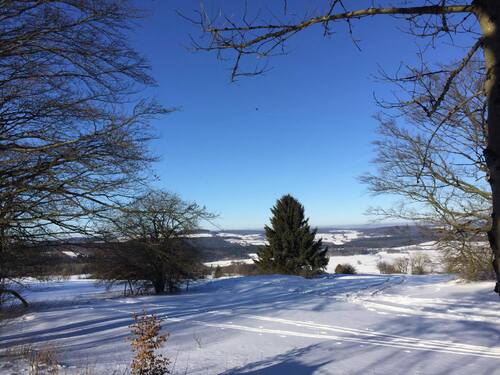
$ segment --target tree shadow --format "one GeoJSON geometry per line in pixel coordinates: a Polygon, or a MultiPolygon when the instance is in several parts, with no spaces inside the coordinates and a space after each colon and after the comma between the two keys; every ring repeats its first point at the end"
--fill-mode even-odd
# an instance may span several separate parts
{"type": "Polygon", "coordinates": [[[250,375],[254,374],[265,375],[283,374],[306,375],[310,375],[328,364],[333,362],[333,359],[323,359],[310,362],[301,361],[301,359],[309,353],[319,350],[320,344],[316,344],[305,347],[294,349],[274,357],[255,362],[250,363],[240,367],[230,369],[222,373],[221,375],[232,375],[245,374],[250,375]]]}

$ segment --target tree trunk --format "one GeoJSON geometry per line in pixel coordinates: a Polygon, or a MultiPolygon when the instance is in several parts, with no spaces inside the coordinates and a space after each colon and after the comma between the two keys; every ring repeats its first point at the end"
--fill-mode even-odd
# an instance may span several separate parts
{"type": "Polygon", "coordinates": [[[157,278],[153,283],[154,288],[155,290],[155,294],[161,294],[165,293],[165,287],[166,283],[164,279],[162,278],[157,278]]]}
{"type": "Polygon", "coordinates": [[[476,8],[475,12],[480,24],[483,36],[483,47],[487,73],[485,85],[485,89],[488,100],[488,114],[487,118],[488,136],[487,148],[483,151],[487,164],[492,194],[492,201],[491,228],[488,234],[489,243],[493,253],[493,265],[497,280],[495,288],[495,292],[500,293],[500,83],[499,79],[500,75],[500,0],[476,0],[474,4],[476,8]]]}
{"type": "Polygon", "coordinates": [[[171,294],[172,294],[177,291],[177,284],[171,279],[169,279],[168,282],[168,293],[171,294]]]}

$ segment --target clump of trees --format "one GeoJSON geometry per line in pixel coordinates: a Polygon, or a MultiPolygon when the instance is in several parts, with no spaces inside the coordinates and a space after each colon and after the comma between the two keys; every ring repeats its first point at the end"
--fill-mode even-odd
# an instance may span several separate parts
{"type": "Polygon", "coordinates": [[[0,7],[0,89],[1,93],[0,108],[0,296],[14,292],[7,286],[19,273],[26,249],[51,239],[67,239],[72,236],[92,234],[91,218],[104,215],[124,202],[146,180],[150,162],[156,159],[148,152],[147,143],[155,136],[148,125],[149,120],[170,111],[140,95],[140,91],[154,84],[147,62],[128,43],[126,33],[132,21],[143,14],[129,3],[115,0],[99,0],[63,1],[49,0],[44,1],[6,1],[0,7]]]}
{"type": "Polygon", "coordinates": [[[412,254],[410,257],[402,257],[395,259],[392,263],[384,261],[377,262],[377,267],[381,274],[394,274],[392,273],[406,274],[410,273],[414,275],[422,275],[430,273],[434,270],[433,263],[431,259],[428,254],[422,253],[412,254]]]}
{"type": "Polygon", "coordinates": [[[137,198],[128,206],[103,219],[101,230],[104,242],[95,249],[92,261],[95,268],[94,277],[106,281],[108,285],[126,283],[132,292],[144,291],[152,287],[157,294],[175,292],[182,282],[199,277],[205,273],[205,268],[200,261],[198,251],[186,241],[186,236],[197,229],[201,220],[211,220],[215,216],[197,204],[184,201],[177,195],[162,191],[152,190],[137,198]]]}
{"type": "MultiPolygon", "coordinates": [[[[475,257],[476,265],[464,273],[474,272],[485,251],[476,251],[468,240],[471,236],[462,226],[473,228],[473,232],[486,234],[492,258],[483,258],[483,264],[489,264],[496,276],[495,292],[500,293],[500,110],[498,103],[500,92],[500,3],[496,0],[459,1],[455,0],[390,1],[382,0],[368,7],[352,2],[330,0],[308,11],[296,12],[286,0],[282,8],[270,8],[267,14],[258,8],[242,7],[240,13],[233,11],[212,16],[201,10],[199,18],[191,20],[199,25],[206,38],[193,46],[198,50],[213,51],[223,61],[232,60],[231,79],[261,74],[267,70],[267,59],[287,52],[288,42],[301,31],[317,28],[327,37],[344,24],[356,46],[359,41],[353,34],[353,24],[372,17],[394,17],[399,19],[398,25],[417,40],[419,61],[413,66],[404,63],[393,77],[385,76],[397,89],[396,104],[382,103],[384,108],[413,112],[427,129],[422,136],[407,130],[397,136],[413,137],[412,147],[398,148],[396,158],[391,160],[391,152],[381,155],[388,170],[394,166],[386,184],[388,190],[398,190],[396,169],[404,169],[402,177],[408,180],[407,191],[412,191],[409,199],[432,204],[428,199],[439,198],[439,206],[434,219],[444,212],[444,221],[452,221],[441,226],[453,237],[449,249],[455,266],[467,267],[470,258],[475,257]],[[471,64],[476,64],[484,78],[477,84],[465,86],[460,77],[466,75],[471,64]],[[425,53],[436,49],[457,52],[461,57],[456,61],[436,61],[435,57],[425,53]],[[463,121],[472,123],[473,128],[453,127],[463,121]],[[461,241],[466,245],[454,252],[454,241],[461,241]],[[468,92],[461,100],[457,100],[465,88],[468,92]],[[458,44],[453,43],[457,35],[461,36],[458,44]],[[461,169],[460,158],[465,162],[461,169]],[[455,131],[459,138],[452,138],[455,131]],[[418,159],[415,165],[410,159],[418,159]],[[446,204],[448,195],[451,205],[446,204]],[[466,241],[461,240],[464,232],[466,241]],[[480,136],[474,138],[474,132],[480,136]]],[[[489,274],[484,267],[479,267],[481,274],[489,274]]],[[[413,217],[418,221],[418,210],[413,217]]],[[[420,121],[410,121],[411,126],[420,121]]],[[[383,176],[380,182],[384,186],[383,176]]]]}
{"type": "Polygon", "coordinates": [[[444,253],[443,260],[445,272],[458,274],[468,280],[474,281],[494,279],[495,275],[492,265],[493,257],[489,248],[486,243],[482,242],[469,244],[470,243],[463,243],[456,241],[458,242],[443,246],[444,253]]]}
{"type": "Polygon", "coordinates": [[[377,263],[377,268],[381,274],[389,274],[398,273],[394,265],[388,262],[385,261],[381,261],[377,263]]]}
{"type": "Polygon", "coordinates": [[[411,256],[410,261],[410,266],[412,275],[422,275],[427,274],[433,272],[433,264],[431,258],[426,254],[422,253],[418,253],[411,256]]]}
{"type": "Polygon", "coordinates": [[[219,278],[226,275],[233,276],[237,275],[242,276],[247,276],[254,275],[258,274],[257,266],[253,263],[248,263],[237,261],[233,261],[231,264],[224,266],[217,265],[213,272],[213,278],[219,278]]]}
{"type": "Polygon", "coordinates": [[[405,257],[401,257],[396,259],[391,263],[385,261],[381,261],[377,263],[377,268],[381,274],[391,274],[396,273],[407,274],[409,271],[410,259],[405,257]]]}
{"type": "Polygon", "coordinates": [[[329,261],[327,254],[328,248],[324,247],[321,240],[315,240],[316,229],[311,230],[307,219],[304,214],[304,206],[296,199],[288,194],[280,198],[272,209],[271,226],[266,225],[265,231],[268,244],[259,248],[257,252],[258,258],[254,261],[259,271],[263,273],[272,273],[298,275],[310,277],[323,272],[329,261]]]}

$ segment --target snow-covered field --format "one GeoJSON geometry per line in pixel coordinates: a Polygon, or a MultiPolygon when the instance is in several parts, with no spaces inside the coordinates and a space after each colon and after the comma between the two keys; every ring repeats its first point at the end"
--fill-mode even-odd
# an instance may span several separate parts
{"type": "Polygon", "coordinates": [[[347,256],[331,256],[326,271],[330,273],[334,273],[335,267],[339,264],[349,264],[355,267],[358,273],[363,273],[376,274],[380,273],[377,267],[378,262],[385,262],[392,263],[399,258],[410,258],[418,254],[426,254],[430,259],[433,264],[434,271],[441,271],[441,265],[439,259],[441,255],[439,251],[435,250],[424,250],[416,248],[402,250],[401,252],[392,252],[382,251],[371,254],[359,254],[347,256]]]}
{"type": "MultiPolygon", "coordinates": [[[[97,373],[112,374],[115,369],[124,369],[131,358],[127,337],[132,312],[146,311],[165,317],[164,331],[171,334],[164,351],[172,360],[173,374],[469,374],[489,374],[500,373],[500,317],[499,300],[491,291],[494,285],[490,282],[465,284],[445,275],[436,276],[370,275],[344,276],[327,275],[316,280],[289,276],[261,276],[211,280],[200,283],[186,293],[168,296],[123,297],[95,286],[92,281],[75,279],[32,284],[27,296],[34,304],[27,314],[10,320],[0,328],[0,350],[27,344],[37,346],[54,345],[63,366],[61,373],[75,373],[80,367],[89,367],[97,373]]],[[[0,374],[25,373],[15,367],[22,366],[0,356],[0,374]]]]}
{"type": "MultiPolygon", "coordinates": [[[[259,246],[267,244],[264,233],[238,234],[240,233],[212,232],[205,232],[201,233],[197,233],[186,235],[190,238],[205,238],[220,237],[226,242],[243,246],[259,246]]],[[[316,239],[322,239],[324,243],[330,244],[341,245],[359,238],[369,238],[374,237],[355,230],[339,230],[331,230],[327,232],[318,232],[316,235],[316,239]]],[[[387,237],[387,235],[380,235],[379,237],[387,237]]]]}
{"type": "Polygon", "coordinates": [[[337,245],[341,245],[349,242],[355,239],[369,237],[362,234],[361,232],[353,230],[332,230],[328,232],[318,232],[316,235],[316,239],[322,239],[326,243],[331,243],[337,245]]]}
{"type": "MultiPolygon", "coordinates": [[[[335,267],[339,264],[343,264],[347,263],[355,267],[358,273],[373,274],[380,274],[376,264],[382,261],[392,263],[398,258],[410,258],[418,254],[425,254],[429,256],[434,265],[434,271],[440,271],[440,252],[435,250],[436,246],[434,242],[427,242],[415,245],[392,248],[390,252],[386,250],[382,250],[378,252],[369,254],[361,254],[341,256],[330,256],[330,258],[326,271],[330,273],[334,273],[335,267]]],[[[251,264],[258,254],[253,253],[249,254],[250,258],[229,260],[222,260],[204,263],[205,265],[214,267],[218,266],[228,266],[235,262],[251,264]]]]}
{"type": "Polygon", "coordinates": [[[238,259],[226,260],[222,260],[210,262],[205,262],[204,265],[211,267],[222,266],[220,267],[228,266],[235,263],[244,263],[249,264],[253,263],[253,259],[257,259],[257,254],[255,253],[250,253],[247,255],[251,258],[238,259]]]}

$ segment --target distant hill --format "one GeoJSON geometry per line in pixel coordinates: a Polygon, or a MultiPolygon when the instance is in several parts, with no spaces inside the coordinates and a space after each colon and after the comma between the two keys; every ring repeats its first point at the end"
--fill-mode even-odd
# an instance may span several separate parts
{"type": "MultiPolygon", "coordinates": [[[[322,239],[324,244],[328,246],[331,254],[362,254],[377,251],[383,248],[390,248],[413,245],[437,239],[437,232],[431,227],[426,227],[411,225],[386,225],[380,226],[368,225],[351,227],[343,226],[322,227],[318,230],[317,237],[322,239]]],[[[245,230],[209,231],[200,231],[189,236],[189,241],[200,250],[204,261],[213,261],[227,259],[236,259],[247,258],[248,254],[256,253],[258,246],[265,244],[265,235],[263,230],[245,230]]]]}

